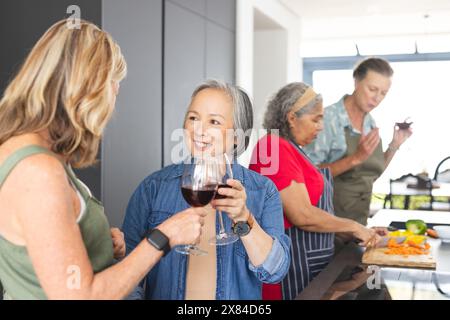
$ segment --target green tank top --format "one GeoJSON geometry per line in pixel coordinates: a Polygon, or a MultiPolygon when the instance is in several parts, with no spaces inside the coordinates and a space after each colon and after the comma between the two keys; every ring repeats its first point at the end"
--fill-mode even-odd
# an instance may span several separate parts
{"type": "MultiPolygon", "coordinates": [[[[100,202],[94,198],[77,178],[71,168],[64,164],[69,179],[81,194],[86,204],[86,208],[79,222],[78,222],[84,244],[86,248],[94,273],[100,272],[113,264],[113,245],[110,232],[110,226],[104,213],[104,209],[100,202]]],[[[0,281],[3,285],[5,299],[48,299],[41,286],[37,277],[25,246],[19,246],[12,243],[0,236],[0,281]]],[[[18,150],[4,161],[0,166],[0,189],[3,184],[14,167],[22,160],[33,155],[43,153],[55,155],[48,150],[40,146],[32,145],[18,150]]],[[[53,267],[49,263],[49,268],[53,267]]]]}

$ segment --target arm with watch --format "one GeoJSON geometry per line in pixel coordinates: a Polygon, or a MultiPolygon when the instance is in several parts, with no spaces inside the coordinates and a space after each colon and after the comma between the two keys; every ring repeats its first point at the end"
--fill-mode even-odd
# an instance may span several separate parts
{"type": "MultiPolygon", "coordinates": [[[[153,185],[141,184],[131,197],[128,206],[122,229],[125,235],[125,239],[127,256],[125,259],[135,255],[138,251],[142,251],[142,256],[138,254],[145,268],[139,271],[139,277],[130,294],[126,295],[128,300],[135,300],[144,299],[144,278],[150,271],[174,246],[196,243],[200,240],[201,231],[207,211],[203,208],[190,208],[180,212],[172,216],[157,226],[149,226],[147,213],[151,211],[150,191],[147,190],[153,190],[153,185]]],[[[138,269],[137,265],[130,265],[129,270],[136,272],[138,269]]]]}
{"type": "Polygon", "coordinates": [[[284,229],[282,223],[282,208],[278,193],[274,186],[273,196],[262,215],[261,220],[263,226],[261,226],[247,207],[246,202],[246,194],[245,189],[241,183],[237,180],[230,179],[226,182],[232,188],[222,188],[218,189],[219,194],[226,196],[226,198],[213,200],[212,204],[215,209],[220,210],[227,213],[229,217],[233,222],[233,232],[239,236],[244,246],[249,258],[251,264],[250,269],[257,274],[258,278],[263,281],[272,283],[281,281],[289,265],[289,246],[284,238],[284,229]],[[268,274],[270,275],[266,280],[262,274],[268,274]],[[274,217],[278,217],[279,219],[272,220],[274,217]],[[265,221],[268,226],[264,225],[265,221]]]}
{"type": "Polygon", "coordinates": [[[122,261],[102,273],[106,273],[121,270],[119,279],[127,282],[126,287],[122,286],[121,290],[127,292],[123,295],[129,297],[126,299],[144,299],[143,291],[139,283],[150,271],[160,260],[164,256],[171,251],[174,246],[196,243],[200,240],[201,230],[204,223],[204,217],[208,212],[203,208],[189,208],[174,215],[156,227],[144,233],[144,237],[139,240],[133,250],[128,251],[129,245],[127,242],[127,256],[122,261]],[[132,296],[128,296],[131,292],[132,296]]]}

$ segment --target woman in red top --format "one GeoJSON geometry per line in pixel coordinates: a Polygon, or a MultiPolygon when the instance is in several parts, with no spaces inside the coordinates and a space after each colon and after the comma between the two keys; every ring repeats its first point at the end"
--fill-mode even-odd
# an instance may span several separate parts
{"type": "Polygon", "coordinates": [[[313,89],[304,83],[291,83],[280,89],[268,105],[264,120],[264,127],[272,132],[260,139],[253,152],[250,169],[268,177],[275,183],[280,193],[283,203],[285,228],[292,241],[291,254],[291,264],[289,272],[285,279],[279,284],[263,285],[263,299],[294,299],[330,261],[334,253],[334,233],[338,233],[347,238],[355,238],[364,246],[378,242],[379,236],[374,229],[369,229],[355,221],[334,216],[334,210],[332,204],[332,177],[328,169],[317,169],[303,152],[301,148],[313,141],[322,128],[323,108],[321,96],[315,93],[313,89]],[[275,128],[278,134],[272,133],[275,128]]]}

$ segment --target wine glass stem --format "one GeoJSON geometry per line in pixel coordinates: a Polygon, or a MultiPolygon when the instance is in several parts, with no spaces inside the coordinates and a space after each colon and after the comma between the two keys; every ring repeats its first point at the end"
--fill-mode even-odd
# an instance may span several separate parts
{"type": "Polygon", "coordinates": [[[224,226],[223,219],[222,211],[218,211],[219,215],[219,221],[220,227],[219,236],[221,236],[225,234],[225,230],[224,226]]]}

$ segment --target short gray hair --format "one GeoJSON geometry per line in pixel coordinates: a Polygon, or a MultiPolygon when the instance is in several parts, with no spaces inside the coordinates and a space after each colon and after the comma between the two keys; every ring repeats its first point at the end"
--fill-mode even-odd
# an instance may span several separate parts
{"type": "MultiPolygon", "coordinates": [[[[288,121],[288,114],[292,109],[296,103],[305,93],[312,86],[301,82],[294,82],[282,87],[271,99],[268,104],[264,117],[263,127],[268,130],[275,129],[279,129],[279,135],[284,138],[292,139],[291,132],[288,121]]],[[[310,114],[314,110],[318,103],[322,103],[322,98],[320,94],[317,94],[314,99],[305,106],[296,112],[295,115],[299,118],[306,114],[310,114]]]]}
{"type": "Polygon", "coordinates": [[[236,134],[244,134],[244,137],[238,136],[238,142],[234,149],[234,154],[236,157],[242,154],[247,148],[249,144],[251,132],[253,125],[253,109],[251,100],[246,92],[241,87],[218,80],[211,79],[205,81],[196,88],[191,97],[192,101],[198,93],[206,89],[215,89],[220,90],[230,97],[233,107],[233,128],[237,130],[236,134]]]}

